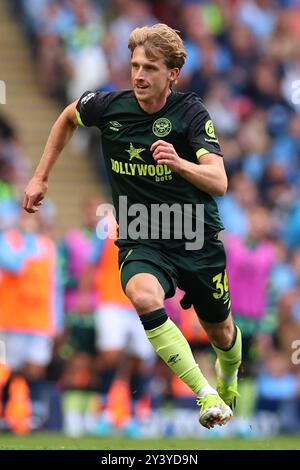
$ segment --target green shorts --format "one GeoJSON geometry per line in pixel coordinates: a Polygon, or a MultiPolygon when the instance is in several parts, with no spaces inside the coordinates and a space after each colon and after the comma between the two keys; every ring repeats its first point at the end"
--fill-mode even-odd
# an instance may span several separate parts
{"type": "Polygon", "coordinates": [[[140,244],[121,247],[119,251],[119,262],[121,282],[124,290],[130,278],[139,273],[149,273],[155,276],[163,287],[166,298],[173,297],[177,286],[185,292],[184,301],[186,308],[192,305],[200,319],[206,322],[215,323],[224,321],[230,313],[230,299],[226,269],[226,257],[223,243],[214,236],[205,240],[204,247],[200,250],[188,251],[183,248],[171,250],[140,244]]]}

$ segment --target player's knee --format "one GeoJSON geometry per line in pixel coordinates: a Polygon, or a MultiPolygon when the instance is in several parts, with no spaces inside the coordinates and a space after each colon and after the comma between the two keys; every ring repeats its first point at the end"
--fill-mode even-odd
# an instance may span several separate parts
{"type": "Polygon", "coordinates": [[[162,307],[162,303],[155,295],[155,293],[145,289],[145,290],[138,289],[134,287],[129,287],[126,291],[127,296],[128,296],[135,308],[139,314],[144,314],[155,310],[162,307]]]}
{"type": "Polygon", "coordinates": [[[230,325],[225,325],[227,326],[221,327],[211,328],[209,332],[208,333],[209,338],[212,344],[222,349],[226,349],[230,347],[232,344],[234,332],[230,325]]]}

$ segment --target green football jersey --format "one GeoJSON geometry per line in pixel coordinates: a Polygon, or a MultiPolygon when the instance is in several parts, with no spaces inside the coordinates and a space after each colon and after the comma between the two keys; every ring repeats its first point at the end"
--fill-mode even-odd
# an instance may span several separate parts
{"type": "MultiPolygon", "coordinates": [[[[168,97],[165,105],[160,111],[150,114],[144,111],[140,106],[132,90],[120,92],[85,92],[77,104],[77,115],[79,123],[84,126],[95,126],[101,129],[103,152],[112,190],[112,196],[119,228],[119,245],[133,241],[129,234],[124,235],[129,223],[138,216],[138,207],[142,204],[148,209],[147,216],[139,216],[139,223],[145,226],[148,236],[139,238],[139,242],[170,246],[170,241],[166,240],[161,226],[163,222],[151,208],[164,204],[174,208],[174,214],[184,208],[190,210],[192,225],[196,227],[199,214],[195,206],[203,204],[204,209],[202,219],[205,236],[214,234],[223,229],[216,202],[211,195],[198,189],[178,174],[170,170],[167,166],[156,163],[150,150],[152,144],[160,139],[171,143],[180,157],[197,164],[203,155],[211,152],[222,156],[211,119],[200,98],[195,93],[183,93],[172,91],[168,97]],[[159,236],[151,237],[150,224],[159,226],[159,236]]],[[[170,217],[172,248],[186,241],[185,235],[180,236],[173,233],[174,218],[170,217]]]]}

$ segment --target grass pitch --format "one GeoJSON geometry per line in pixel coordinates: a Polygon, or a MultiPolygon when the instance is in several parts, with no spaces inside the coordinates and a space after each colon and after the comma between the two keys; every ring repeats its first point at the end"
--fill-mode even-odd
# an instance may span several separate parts
{"type": "Polygon", "coordinates": [[[291,436],[250,440],[225,438],[212,440],[202,439],[188,439],[172,438],[146,439],[136,440],[116,437],[106,438],[102,438],[86,436],[81,438],[73,438],[67,437],[61,434],[36,434],[25,437],[14,436],[0,433],[0,450],[103,450],[300,450],[300,436],[291,436]]]}

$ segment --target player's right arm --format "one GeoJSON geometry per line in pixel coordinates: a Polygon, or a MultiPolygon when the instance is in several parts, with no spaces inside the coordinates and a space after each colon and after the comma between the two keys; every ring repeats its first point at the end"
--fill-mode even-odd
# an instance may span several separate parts
{"type": "Polygon", "coordinates": [[[51,130],[41,159],[37,167],[33,176],[26,187],[23,202],[23,207],[27,212],[32,213],[37,212],[48,189],[48,180],[51,169],[62,151],[74,133],[79,124],[76,112],[77,100],[65,108],[54,124],[51,130]]]}

